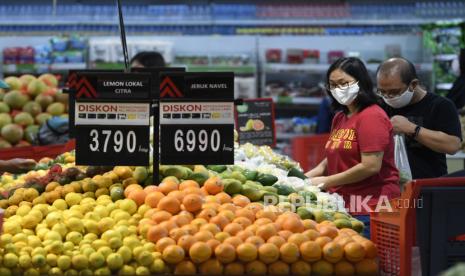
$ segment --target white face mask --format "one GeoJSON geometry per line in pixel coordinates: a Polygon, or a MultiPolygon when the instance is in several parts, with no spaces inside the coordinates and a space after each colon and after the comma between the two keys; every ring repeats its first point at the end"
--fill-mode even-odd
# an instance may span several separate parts
{"type": "Polygon", "coordinates": [[[348,86],[349,87],[341,88],[337,87],[329,90],[338,103],[345,106],[349,105],[354,101],[357,96],[360,89],[359,90],[358,82],[355,83],[348,86]]]}
{"type": "Polygon", "coordinates": [[[411,101],[414,94],[414,92],[409,90],[409,88],[407,88],[407,89],[405,92],[398,96],[393,98],[389,98],[383,97],[383,99],[385,102],[385,103],[394,108],[401,108],[407,106],[411,101]]]}

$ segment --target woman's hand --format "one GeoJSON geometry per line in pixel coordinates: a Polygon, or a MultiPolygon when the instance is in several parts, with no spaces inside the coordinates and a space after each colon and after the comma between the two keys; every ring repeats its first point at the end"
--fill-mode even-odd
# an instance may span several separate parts
{"type": "Polygon", "coordinates": [[[324,190],[328,188],[329,188],[329,182],[328,184],[329,177],[325,176],[321,176],[323,177],[315,177],[310,179],[312,185],[315,186],[316,186],[321,189],[324,190]]]}

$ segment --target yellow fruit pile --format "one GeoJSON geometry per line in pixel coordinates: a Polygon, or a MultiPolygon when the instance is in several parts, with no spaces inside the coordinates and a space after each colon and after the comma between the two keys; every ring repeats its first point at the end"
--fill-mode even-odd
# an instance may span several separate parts
{"type": "Polygon", "coordinates": [[[245,274],[250,275],[287,275],[291,274],[300,275],[377,275],[378,269],[375,260],[377,250],[371,241],[362,237],[352,229],[338,229],[333,222],[324,221],[319,224],[312,220],[301,220],[297,214],[283,211],[275,206],[264,206],[260,203],[251,203],[247,198],[240,195],[232,197],[222,191],[224,187],[218,177],[210,177],[201,188],[195,181],[189,180],[179,182],[174,176],[163,180],[159,186],[149,186],[144,189],[137,184],[129,185],[125,190],[125,195],[146,211],[139,223],[139,233],[155,244],[155,251],[162,254],[162,258],[169,266],[174,274],[182,275],[203,274],[218,275],[222,274],[233,275],[245,274]]]}

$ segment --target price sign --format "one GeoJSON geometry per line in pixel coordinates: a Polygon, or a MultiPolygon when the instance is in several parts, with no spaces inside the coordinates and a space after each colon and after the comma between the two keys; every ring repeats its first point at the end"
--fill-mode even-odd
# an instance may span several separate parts
{"type": "Polygon", "coordinates": [[[78,77],[81,84],[76,91],[76,102],[74,106],[74,119],[76,127],[76,163],[80,165],[112,166],[117,165],[145,166],[149,164],[150,144],[150,74],[106,73],[86,73],[78,77]]]}
{"type": "Polygon", "coordinates": [[[166,164],[232,164],[234,161],[233,151],[234,145],[233,141],[234,119],[234,102],[160,102],[161,144],[161,163],[166,164]]]}
{"type": "Polygon", "coordinates": [[[236,126],[239,136],[239,143],[251,143],[257,145],[265,145],[274,146],[276,142],[275,126],[274,105],[272,99],[268,98],[266,99],[248,99],[244,100],[242,105],[236,106],[236,126]]]}

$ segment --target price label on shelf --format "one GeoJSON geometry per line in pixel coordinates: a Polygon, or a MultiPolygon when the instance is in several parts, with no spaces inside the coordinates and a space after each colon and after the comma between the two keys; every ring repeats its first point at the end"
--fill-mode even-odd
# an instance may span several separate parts
{"type": "Polygon", "coordinates": [[[81,75],[77,73],[75,88],[74,120],[76,137],[76,163],[80,165],[110,166],[119,165],[142,166],[149,165],[150,147],[150,74],[109,73],[93,73],[85,72],[81,75]]]}
{"type": "Polygon", "coordinates": [[[257,145],[264,145],[273,146],[276,144],[275,123],[274,106],[272,98],[262,98],[260,99],[248,99],[244,100],[242,105],[236,106],[236,125],[239,136],[239,141],[241,144],[246,143],[251,143],[257,145]]]}
{"type": "Polygon", "coordinates": [[[161,150],[161,164],[232,164],[234,160],[233,150],[234,146],[233,140],[234,120],[234,102],[160,102],[161,150]]]}

